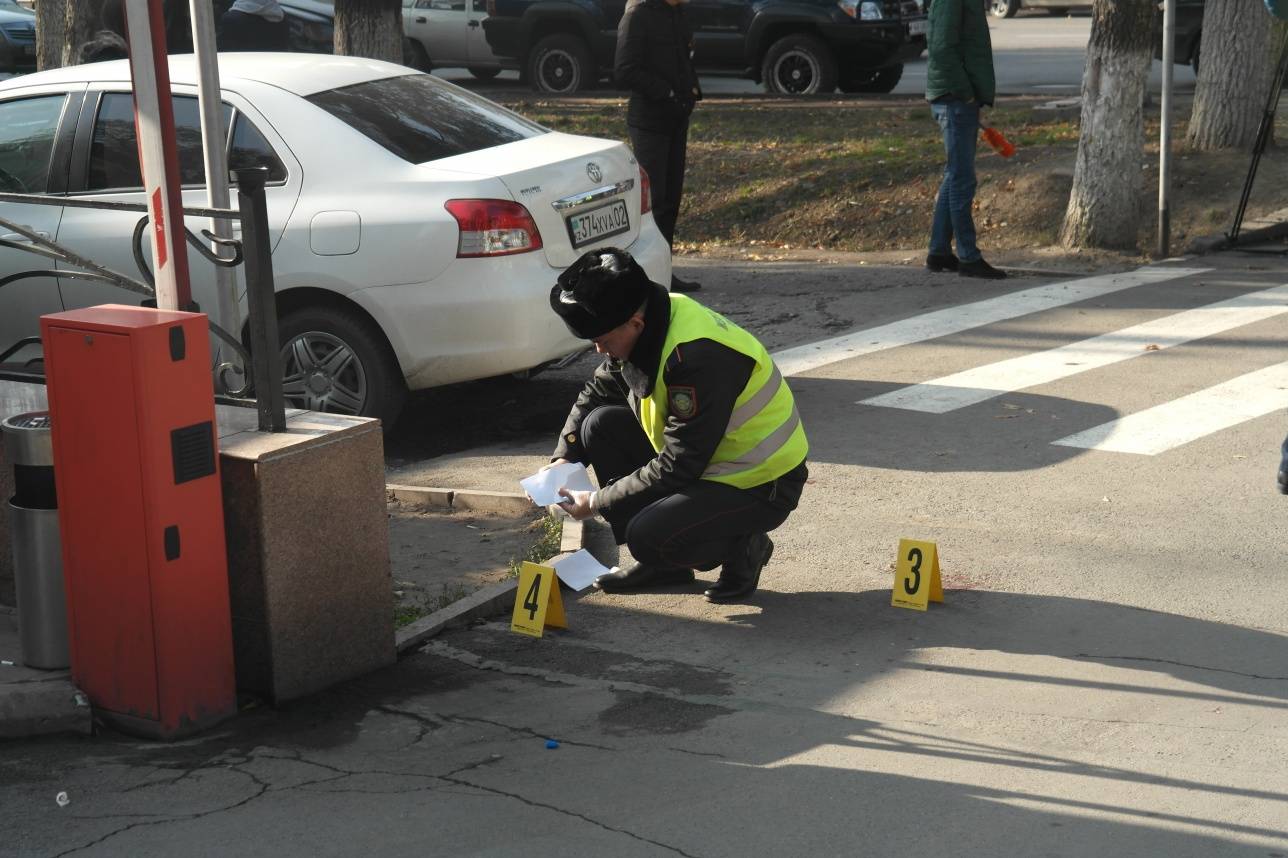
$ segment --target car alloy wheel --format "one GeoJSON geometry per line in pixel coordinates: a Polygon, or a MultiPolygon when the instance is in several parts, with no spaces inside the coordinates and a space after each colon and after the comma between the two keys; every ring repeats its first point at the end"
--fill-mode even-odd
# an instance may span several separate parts
{"type": "Polygon", "coordinates": [[[1017,13],[1020,7],[1020,0],[990,0],[990,8],[991,12],[995,17],[1006,18],[1011,18],[1017,13]]]}
{"type": "Polygon", "coordinates": [[[783,54],[774,65],[773,75],[777,90],[785,93],[796,94],[808,94],[816,91],[820,73],[817,61],[813,55],[804,51],[796,50],[783,54]]]}
{"type": "Polygon", "coordinates": [[[836,61],[828,45],[815,37],[802,33],[794,33],[784,37],[773,43],[766,52],[762,60],[762,77],[767,92],[788,95],[809,95],[830,93],[835,89],[837,81],[836,61]]]}
{"type": "Polygon", "coordinates": [[[292,406],[314,411],[359,415],[367,401],[368,389],[367,373],[351,347],[336,336],[322,331],[309,331],[296,335],[282,347],[283,394],[292,406]]]}
{"type": "Polygon", "coordinates": [[[594,61],[589,48],[579,36],[566,33],[556,33],[541,39],[530,51],[528,63],[528,75],[534,88],[540,91],[555,94],[569,94],[594,87],[596,78],[594,61]]]}

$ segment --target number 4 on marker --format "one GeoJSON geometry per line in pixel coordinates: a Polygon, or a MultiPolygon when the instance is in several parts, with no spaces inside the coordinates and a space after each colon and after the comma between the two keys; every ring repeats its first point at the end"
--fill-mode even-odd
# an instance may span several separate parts
{"type": "Polygon", "coordinates": [[[892,592],[892,606],[926,611],[929,601],[943,602],[943,594],[936,543],[930,542],[900,539],[892,592]]]}
{"type": "Polygon", "coordinates": [[[540,638],[546,627],[567,628],[556,572],[553,568],[525,562],[521,566],[511,626],[512,631],[540,638]]]}

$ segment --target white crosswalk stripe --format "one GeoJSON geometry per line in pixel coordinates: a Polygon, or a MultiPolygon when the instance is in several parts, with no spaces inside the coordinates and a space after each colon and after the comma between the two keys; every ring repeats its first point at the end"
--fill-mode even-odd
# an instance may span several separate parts
{"type": "Polygon", "coordinates": [[[1216,432],[1288,407],[1288,361],[1237,377],[1229,381],[1060,439],[1052,443],[1061,446],[1149,455],[1156,455],[1216,432]]]}
{"type": "Polygon", "coordinates": [[[896,390],[864,400],[862,404],[940,414],[982,402],[1004,393],[1034,387],[1150,353],[1147,348],[1163,349],[1211,336],[1288,312],[1288,285],[1283,285],[1167,316],[1145,323],[1052,349],[997,362],[896,390]]]}
{"type": "Polygon", "coordinates": [[[874,328],[777,352],[773,356],[783,375],[796,375],[843,360],[953,334],[990,324],[1110,294],[1146,284],[1154,284],[1205,273],[1212,269],[1205,268],[1159,267],[1148,266],[1132,272],[1098,276],[1049,284],[967,304],[950,307],[874,328]]]}

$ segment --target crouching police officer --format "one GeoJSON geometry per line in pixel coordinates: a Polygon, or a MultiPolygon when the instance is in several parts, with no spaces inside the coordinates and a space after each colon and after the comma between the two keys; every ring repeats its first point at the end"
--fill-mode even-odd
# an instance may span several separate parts
{"type": "Polygon", "coordinates": [[[600,488],[593,492],[561,490],[565,510],[578,520],[599,513],[610,523],[619,544],[626,544],[637,562],[628,568],[598,577],[594,586],[612,593],[693,582],[695,570],[721,569],[719,581],[704,592],[710,602],[736,601],[753,593],[774,546],[766,533],[780,526],[796,507],[807,476],[807,442],[792,392],[758,339],[687,296],[671,294],[649,280],[642,268],[625,251],[609,248],[584,254],[559,278],[550,295],[551,306],[576,336],[593,342],[598,353],[608,356],[582,391],[571,410],[550,465],[580,461],[593,467],[600,488]]]}

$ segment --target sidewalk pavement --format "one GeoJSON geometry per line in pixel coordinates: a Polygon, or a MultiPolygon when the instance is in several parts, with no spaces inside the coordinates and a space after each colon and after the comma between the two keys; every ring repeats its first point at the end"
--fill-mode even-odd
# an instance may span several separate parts
{"type": "MultiPolygon", "coordinates": [[[[60,733],[92,734],[94,725],[92,708],[86,696],[72,682],[69,670],[43,670],[27,667],[22,662],[17,610],[0,605],[0,740],[13,739],[60,733]]],[[[400,655],[412,651],[446,629],[458,627],[507,612],[513,603],[517,580],[509,579],[480,588],[466,597],[396,630],[396,645],[400,655]]],[[[436,511],[466,512],[487,515],[524,515],[532,512],[532,504],[520,493],[490,491],[467,491],[399,485],[389,485],[388,498],[406,507],[436,511]]],[[[565,519],[560,550],[561,554],[581,549],[590,535],[580,522],[565,519]]],[[[441,569],[441,578],[456,578],[457,569],[441,569]]],[[[399,544],[391,542],[391,556],[397,552],[399,544]]],[[[503,566],[508,558],[498,556],[497,562],[503,566]]]]}

